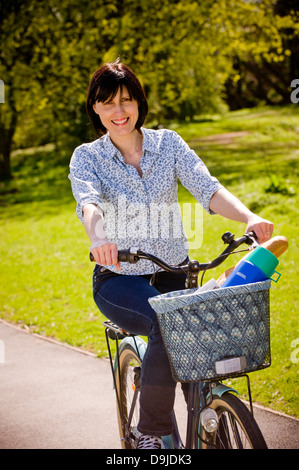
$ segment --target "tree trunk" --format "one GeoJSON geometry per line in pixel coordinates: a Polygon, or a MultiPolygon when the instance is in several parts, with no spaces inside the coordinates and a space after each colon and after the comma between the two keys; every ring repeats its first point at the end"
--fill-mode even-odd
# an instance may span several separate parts
{"type": "Polygon", "coordinates": [[[16,118],[14,118],[11,123],[11,127],[8,129],[3,128],[5,127],[0,126],[0,181],[8,180],[12,178],[11,165],[11,158],[10,160],[12,146],[12,142],[16,127],[16,118]]]}

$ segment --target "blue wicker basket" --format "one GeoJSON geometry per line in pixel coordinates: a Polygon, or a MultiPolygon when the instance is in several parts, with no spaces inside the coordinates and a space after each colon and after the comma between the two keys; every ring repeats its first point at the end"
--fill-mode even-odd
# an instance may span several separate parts
{"type": "Polygon", "coordinates": [[[162,336],[169,359],[174,380],[181,382],[193,382],[215,380],[238,376],[270,366],[271,361],[270,344],[270,319],[269,296],[271,281],[267,280],[251,284],[222,288],[201,292],[195,289],[177,291],[159,295],[149,299],[149,303],[155,311],[159,322],[162,336]]]}

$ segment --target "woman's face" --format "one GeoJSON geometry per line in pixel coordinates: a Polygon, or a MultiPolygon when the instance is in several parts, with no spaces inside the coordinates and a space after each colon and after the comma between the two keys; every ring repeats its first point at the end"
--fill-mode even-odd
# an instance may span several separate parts
{"type": "Polygon", "coordinates": [[[127,88],[123,86],[123,89],[119,88],[116,95],[113,99],[108,98],[108,100],[104,102],[98,102],[93,105],[94,112],[98,114],[104,127],[109,131],[111,138],[124,136],[130,134],[135,130],[135,126],[139,116],[138,103],[136,100],[130,98],[127,88]]]}

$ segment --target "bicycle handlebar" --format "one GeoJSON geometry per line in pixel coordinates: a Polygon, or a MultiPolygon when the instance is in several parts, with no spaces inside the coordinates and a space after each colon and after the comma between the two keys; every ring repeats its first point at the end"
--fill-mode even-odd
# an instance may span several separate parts
{"type": "MultiPolygon", "coordinates": [[[[177,273],[184,271],[191,279],[191,283],[192,287],[197,286],[197,279],[199,271],[204,271],[215,268],[225,261],[230,254],[238,247],[243,244],[251,245],[257,242],[257,238],[254,232],[248,233],[237,239],[235,239],[233,234],[229,232],[225,232],[222,236],[223,242],[229,246],[216,258],[212,261],[208,263],[200,263],[196,260],[190,260],[188,264],[177,266],[171,266],[159,258],[136,248],[123,249],[118,251],[118,261],[123,262],[136,263],[143,258],[151,261],[161,268],[168,272],[177,273]]],[[[93,253],[90,253],[90,260],[94,261],[93,253]]]]}

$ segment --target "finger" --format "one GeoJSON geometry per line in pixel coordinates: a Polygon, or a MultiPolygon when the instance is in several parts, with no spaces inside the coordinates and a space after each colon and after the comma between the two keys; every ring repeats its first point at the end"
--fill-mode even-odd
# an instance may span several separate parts
{"type": "Polygon", "coordinates": [[[103,258],[105,261],[105,265],[110,266],[110,265],[114,265],[116,266],[118,262],[118,252],[117,247],[114,243],[110,243],[103,246],[103,258]]]}
{"type": "Polygon", "coordinates": [[[111,250],[111,245],[109,244],[107,244],[102,247],[103,249],[103,256],[104,264],[107,266],[109,266],[114,263],[112,263],[111,250]]]}
{"type": "Polygon", "coordinates": [[[266,229],[266,235],[268,241],[272,236],[274,228],[274,224],[270,222],[268,224],[267,222],[266,229]]]}
{"type": "Polygon", "coordinates": [[[119,272],[120,270],[120,262],[118,260],[118,250],[116,245],[114,244],[112,245],[111,246],[111,252],[112,264],[116,267],[119,272]]]}
{"type": "Polygon", "coordinates": [[[273,225],[271,222],[266,221],[265,223],[261,225],[261,229],[263,240],[262,240],[263,242],[267,241],[271,238],[273,231],[274,226],[273,225]]]}
{"type": "Polygon", "coordinates": [[[264,241],[264,234],[261,226],[259,225],[253,227],[253,231],[255,232],[258,242],[261,243],[264,241]]]}
{"type": "Polygon", "coordinates": [[[90,252],[92,255],[93,259],[89,258],[92,259],[90,260],[95,262],[98,263],[97,254],[95,250],[90,250],[90,252]]]}
{"type": "Polygon", "coordinates": [[[98,248],[94,248],[91,252],[93,256],[95,262],[100,265],[102,264],[101,262],[101,258],[100,253],[98,248]]]}
{"type": "Polygon", "coordinates": [[[253,220],[251,219],[248,224],[246,229],[246,233],[251,232],[249,231],[254,231],[257,237],[258,243],[262,243],[269,240],[271,238],[273,231],[274,227],[273,223],[265,219],[263,219],[259,217],[255,217],[253,220]]]}
{"type": "Polygon", "coordinates": [[[97,264],[108,266],[113,265],[115,265],[118,270],[120,271],[120,262],[118,262],[118,250],[116,245],[112,243],[108,243],[100,246],[91,251],[97,264]]]}
{"type": "Polygon", "coordinates": [[[116,266],[118,262],[118,254],[117,247],[114,243],[112,246],[111,244],[110,250],[112,263],[110,263],[115,265],[113,266],[116,266]]]}
{"type": "Polygon", "coordinates": [[[96,248],[95,247],[96,256],[96,260],[98,264],[103,265],[108,265],[109,263],[109,256],[107,256],[107,248],[108,250],[107,244],[103,245],[102,245],[96,248]]]}

